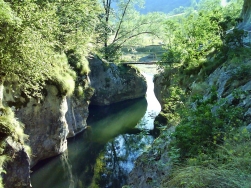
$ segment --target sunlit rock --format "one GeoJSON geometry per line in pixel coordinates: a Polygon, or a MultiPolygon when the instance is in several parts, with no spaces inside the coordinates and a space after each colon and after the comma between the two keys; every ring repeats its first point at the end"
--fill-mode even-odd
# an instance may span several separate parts
{"type": "Polygon", "coordinates": [[[4,168],[6,172],[6,173],[2,174],[3,178],[4,187],[7,188],[18,188],[23,187],[27,188],[31,187],[30,184],[30,167],[29,169],[30,162],[30,158],[22,144],[13,140],[10,136],[5,140],[6,144],[5,154],[11,156],[11,160],[8,160],[4,168]]]}
{"type": "Polygon", "coordinates": [[[133,99],[145,96],[147,87],[146,82],[144,77],[137,69],[127,65],[120,65],[118,66],[113,63],[104,63],[100,58],[92,57],[89,61],[91,71],[90,76],[91,85],[95,90],[94,94],[91,100],[91,104],[96,105],[107,105],[118,102],[130,99],[133,99]]]}

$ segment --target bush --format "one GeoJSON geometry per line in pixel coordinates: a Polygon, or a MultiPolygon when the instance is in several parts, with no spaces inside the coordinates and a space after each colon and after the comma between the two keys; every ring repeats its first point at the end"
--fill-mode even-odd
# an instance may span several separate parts
{"type": "Polygon", "coordinates": [[[251,134],[245,129],[238,129],[230,132],[225,138],[224,145],[218,147],[214,154],[210,155],[201,154],[193,158],[188,159],[185,164],[181,165],[174,166],[172,172],[171,176],[163,181],[163,187],[202,188],[226,187],[231,188],[249,188],[251,185],[251,176],[250,174],[251,168],[249,164],[251,163],[251,153],[249,149],[251,146],[250,138],[251,134]]]}
{"type": "Polygon", "coordinates": [[[204,101],[200,100],[195,103],[196,107],[192,108],[188,108],[181,111],[181,116],[183,116],[183,120],[181,122],[177,127],[175,132],[173,134],[173,140],[171,146],[179,149],[180,155],[180,159],[183,160],[187,158],[194,157],[203,153],[208,154],[213,153],[219,144],[221,144],[224,142],[224,138],[228,131],[243,124],[242,118],[242,112],[241,108],[229,105],[226,101],[216,102],[217,98],[216,93],[213,93],[211,97],[204,101]]]}

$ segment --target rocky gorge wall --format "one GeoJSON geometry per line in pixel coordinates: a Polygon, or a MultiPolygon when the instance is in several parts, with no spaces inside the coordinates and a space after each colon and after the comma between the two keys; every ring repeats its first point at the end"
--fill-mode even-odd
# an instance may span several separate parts
{"type": "MultiPolygon", "coordinates": [[[[250,70],[251,64],[251,60],[244,62],[240,63],[238,66],[230,64],[226,64],[220,67],[213,72],[205,81],[207,85],[204,91],[204,99],[208,98],[210,94],[212,86],[216,86],[217,95],[219,101],[223,98],[227,99],[228,103],[242,108],[244,112],[243,112],[247,130],[251,131],[251,74],[246,75],[244,74],[245,70],[250,70]],[[243,70],[243,78],[236,79],[236,74],[242,72],[243,70]],[[240,98],[236,99],[235,94],[239,93],[240,98]]],[[[162,187],[162,181],[166,179],[171,169],[168,153],[168,147],[170,140],[167,135],[174,131],[175,127],[173,126],[166,130],[165,133],[160,135],[154,142],[147,152],[143,153],[143,155],[139,157],[135,163],[135,167],[134,168],[129,175],[128,183],[131,188],[135,188],[142,187],[147,188],[158,187],[162,187]]],[[[155,85],[157,93],[158,99],[161,98],[160,103],[164,99],[160,97],[167,97],[164,95],[159,95],[159,91],[163,88],[163,82],[160,81],[163,75],[159,74],[158,79],[155,79],[155,85]]],[[[191,83],[191,87],[195,87],[196,83],[191,83]]],[[[164,88],[163,92],[167,89],[169,88],[164,88]]]]}
{"type": "Polygon", "coordinates": [[[146,92],[146,83],[144,78],[136,69],[128,67],[121,69],[114,64],[110,64],[108,67],[99,60],[95,60],[91,65],[90,79],[87,75],[80,78],[84,92],[81,97],[75,91],[72,96],[67,96],[61,92],[56,83],[50,82],[44,87],[42,95],[40,99],[25,96],[21,88],[16,87],[15,83],[10,83],[5,86],[3,95],[4,97],[3,104],[12,108],[17,119],[25,125],[24,133],[29,136],[28,143],[32,152],[30,157],[23,146],[17,143],[8,145],[8,150],[13,156],[13,160],[7,162],[6,167],[6,175],[2,176],[6,188],[30,187],[29,169],[41,160],[63,153],[67,148],[67,138],[72,137],[81,132],[87,127],[86,121],[89,113],[88,108],[94,90],[90,86],[94,87],[96,91],[92,100],[92,104],[105,105],[129,99],[132,99],[144,96],[146,92]]]}
{"type": "Polygon", "coordinates": [[[31,187],[30,176],[30,158],[26,150],[22,144],[13,140],[11,137],[8,137],[5,142],[6,142],[6,154],[11,157],[11,161],[7,162],[6,167],[5,165],[6,173],[2,174],[5,187],[6,188],[26,188],[31,187]]]}
{"type": "Polygon", "coordinates": [[[239,26],[239,27],[246,30],[251,31],[251,13],[250,15],[251,9],[251,1],[247,0],[244,0],[244,3],[241,15],[242,19],[243,17],[243,21],[239,26]]]}
{"type": "MultiPolygon", "coordinates": [[[[204,99],[209,98],[212,86],[214,86],[216,90],[218,100],[225,99],[228,104],[243,108],[243,118],[245,123],[242,128],[246,128],[251,133],[251,76],[250,72],[251,68],[251,62],[250,58],[243,60],[238,60],[238,62],[226,63],[216,69],[203,82],[193,82],[188,86],[192,92],[196,92],[196,90],[203,93],[204,99]]],[[[134,168],[129,175],[128,184],[130,188],[137,188],[142,187],[146,188],[159,187],[166,187],[161,184],[168,179],[168,173],[170,173],[171,168],[168,153],[168,148],[170,141],[167,135],[174,131],[175,127],[171,127],[164,132],[156,139],[151,147],[136,160],[134,168]]],[[[163,73],[155,76],[154,82],[155,86],[154,92],[161,105],[162,111],[155,120],[163,123],[163,125],[169,121],[164,119],[166,118],[165,99],[169,97],[168,94],[171,84],[163,73]]],[[[238,26],[241,28],[250,31],[251,29],[251,0],[245,0],[242,12],[243,23],[238,26]]]]}
{"type": "Polygon", "coordinates": [[[118,102],[130,99],[133,99],[145,96],[147,87],[145,78],[137,69],[127,65],[122,65],[118,66],[113,63],[105,63],[97,57],[92,57],[94,58],[89,59],[89,63],[91,71],[90,76],[91,85],[95,90],[93,97],[91,99],[91,105],[107,105],[118,102]]]}
{"type": "MultiPolygon", "coordinates": [[[[24,149],[21,149],[21,146],[13,147],[17,144],[10,145],[8,150],[13,151],[14,155],[13,160],[9,161],[6,166],[6,174],[4,178],[5,187],[13,188],[16,187],[29,187],[29,171],[27,175],[27,170],[34,166],[39,161],[63,153],[67,148],[67,138],[71,137],[84,130],[87,126],[86,122],[88,115],[88,109],[89,101],[93,93],[90,92],[82,98],[78,97],[75,93],[71,96],[67,96],[61,92],[56,83],[51,83],[45,86],[43,90],[42,97],[38,99],[30,97],[26,97],[20,88],[16,87],[15,88],[6,86],[4,90],[4,106],[10,106],[14,112],[17,119],[24,124],[25,128],[24,130],[25,134],[29,136],[27,144],[30,146],[32,152],[30,158],[24,149]],[[25,158],[21,156],[26,156],[28,159],[23,162],[25,158]]],[[[89,84],[87,76],[83,80],[85,81],[83,87],[88,91],[89,84]]]]}

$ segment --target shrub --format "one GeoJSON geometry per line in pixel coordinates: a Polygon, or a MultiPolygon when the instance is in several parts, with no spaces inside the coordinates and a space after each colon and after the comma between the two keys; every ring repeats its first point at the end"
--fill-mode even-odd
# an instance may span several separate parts
{"type": "Polygon", "coordinates": [[[163,187],[190,188],[212,188],[217,187],[240,188],[249,188],[251,185],[250,165],[251,159],[251,153],[249,149],[251,146],[250,138],[251,134],[245,129],[238,129],[230,131],[226,136],[224,144],[218,147],[214,154],[211,155],[201,154],[193,158],[188,159],[185,163],[174,166],[172,172],[171,176],[163,181],[163,187]]]}
{"type": "Polygon", "coordinates": [[[241,126],[243,122],[242,119],[242,112],[241,108],[235,107],[230,105],[225,101],[216,102],[217,98],[216,93],[212,93],[211,97],[206,100],[200,100],[195,103],[197,107],[184,109],[180,112],[183,119],[179,125],[177,126],[176,130],[173,134],[173,140],[171,146],[179,149],[180,155],[180,159],[183,160],[190,157],[194,157],[202,153],[209,154],[214,152],[218,145],[224,143],[224,137],[228,131],[235,127],[241,126]]]}

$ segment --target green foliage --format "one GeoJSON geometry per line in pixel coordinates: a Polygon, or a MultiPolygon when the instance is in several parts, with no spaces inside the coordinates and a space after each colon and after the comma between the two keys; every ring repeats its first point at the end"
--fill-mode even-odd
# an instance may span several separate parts
{"type": "Polygon", "coordinates": [[[7,14],[13,19],[4,19],[3,20],[1,16],[0,26],[1,30],[0,35],[0,44],[1,48],[0,57],[0,62],[1,68],[0,73],[0,77],[3,78],[8,77],[6,78],[18,77],[18,80],[24,89],[32,88],[33,84],[35,85],[34,90],[35,92],[38,85],[43,82],[44,79],[51,69],[51,64],[49,60],[52,54],[51,45],[45,38],[42,33],[36,27],[40,27],[34,23],[40,23],[42,24],[46,21],[41,18],[39,13],[43,14],[40,8],[30,1],[20,1],[10,2],[4,1],[3,4],[4,4],[3,9],[6,5],[9,8],[1,10],[3,11],[8,10],[7,14]],[[37,22],[33,23],[35,19],[37,22]],[[32,81],[28,82],[30,81],[32,77],[32,81]]]}
{"type": "Polygon", "coordinates": [[[83,87],[79,86],[76,88],[76,94],[79,98],[82,97],[80,98],[84,97],[84,91],[83,87]]]}
{"type": "Polygon", "coordinates": [[[250,187],[251,183],[250,168],[251,153],[249,152],[251,135],[246,128],[242,129],[231,129],[224,139],[224,144],[216,149],[214,154],[201,154],[187,160],[187,162],[181,166],[181,165],[174,166],[172,172],[171,177],[163,182],[164,187],[183,187],[204,188],[223,187],[242,188],[246,188],[250,187]]]}
{"type": "MultiPolygon", "coordinates": [[[[250,70],[249,62],[250,56],[249,49],[243,47],[243,39],[246,34],[243,30],[237,30],[236,25],[242,20],[237,17],[240,15],[240,1],[232,1],[224,8],[219,6],[219,1],[204,1],[198,4],[198,11],[188,13],[183,17],[179,17],[167,21],[166,26],[167,39],[166,40],[166,51],[160,64],[165,80],[163,86],[166,99],[162,112],[167,113],[161,116],[167,118],[167,127],[171,126],[170,125],[169,119],[177,119],[170,124],[175,126],[175,132],[171,133],[171,142],[167,150],[171,159],[172,169],[171,173],[162,183],[162,187],[250,187],[250,167],[247,165],[250,161],[250,152],[246,149],[250,144],[250,134],[247,130],[240,127],[245,125],[244,118],[243,109],[234,105],[238,104],[241,98],[245,97],[245,92],[238,91],[232,91],[235,87],[246,83],[250,77],[248,70],[250,70]],[[215,88],[213,87],[210,96],[199,97],[196,95],[203,95],[208,94],[208,85],[203,79],[211,73],[223,63],[225,63],[232,68],[230,72],[232,78],[227,83],[227,88],[231,93],[225,91],[223,97],[227,95],[232,94],[234,98],[230,105],[227,99],[219,99],[215,88]],[[182,93],[172,93],[173,88],[178,86],[182,93]],[[230,90],[228,84],[231,86],[230,90]]],[[[162,135],[167,143],[168,137],[163,130],[162,135]]]]}
{"type": "Polygon", "coordinates": [[[162,69],[169,66],[175,67],[179,67],[181,73],[189,75],[197,75],[201,70],[208,69],[203,73],[212,73],[210,72],[226,60],[228,51],[232,48],[243,46],[243,39],[246,34],[243,30],[239,30],[235,28],[230,32],[226,32],[231,28],[235,27],[239,19],[237,19],[240,13],[240,5],[236,5],[237,3],[231,2],[231,7],[230,5],[224,8],[220,6],[219,1],[210,2],[208,1],[204,1],[199,4],[198,11],[189,13],[185,15],[166,22],[166,48],[167,50],[159,64],[162,69]],[[221,56],[216,56],[219,52],[223,52],[221,56]],[[232,13],[230,15],[229,13],[231,9],[232,13]]]}
{"type": "MultiPolygon", "coordinates": [[[[60,53],[66,53],[70,51],[75,52],[70,54],[69,60],[72,65],[72,56],[77,57],[75,64],[81,64],[75,67],[80,74],[84,74],[89,71],[88,64],[85,58],[91,48],[90,43],[95,35],[93,31],[97,22],[96,15],[99,11],[97,2],[88,0],[56,1],[46,2],[29,0],[21,1],[5,1],[1,0],[0,15],[0,26],[1,30],[0,35],[0,67],[1,65],[0,76],[1,80],[15,77],[23,89],[27,96],[32,96],[39,97],[40,92],[49,76],[55,78],[54,69],[57,69],[59,60],[55,59],[55,56],[60,53]]],[[[63,83],[63,89],[66,81],[62,81],[62,76],[58,75],[58,84],[63,83]]]]}
{"type": "Polygon", "coordinates": [[[160,31],[165,15],[158,13],[150,13],[146,15],[142,15],[134,8],[138,6],[141,7],[143,1],[139,0],[121,0],[117,1],[113,0],[109,0],[107,1],[103,1],[103,13],[100,17],[100,23],[97,27],[97,32],[100,34],[97,43],[100,44],[99,52],[101,53],[101,57],[109,61],[117,61],[121,55],[121,48],[125,45],[132,45],[138,42],[141,36],[153,36],[158,37],[161,32],[160,31]],[[117,7],[114,12],[112,6],[117,7]]]}
{"type": "Polygon", "coordinates": [[[66,57],[67,55],[68,62],[75,72],[80,76],[88,74],[90,72],[89,65],[87,60],[84,56],[84,55],[79,52],[75,52],[74,50],[70,50],[66,52],[66,57]]]}
{"type": "Polygon", "coordinates": [[[234,80],[244,80],[249,81],[251,77],[251,71],[250,73],[251,66],[250,62],[249,64],[242,64],[234,70],[231,74],[231,79],[234,80]]]}
{"type": "Polygon", "coordinates": [[[2,141],[8,136],[12,136],[15,141],[20,141],[18,142],[24,143],[27,138],[23,131],[23,125],[15,119],[14,114],[10,108],[1,108],[0,111],[1,115],[0,116],[0,135],[1,133],[0,141],[2,141]]]}
{"type": "MultiPolygon", "coordinates": [[[[26,98],[32,97],[41,98],[41,93],[46,83],[56,85],[59,91],[58,95],[70,95],[74,92],[75,86],[78,84],[79,78],[85,75],[89,72],[88,62],[85,58],[93,47],[90,44],[95,36],[95,27],[97,23],[97,15],[99,12],[98,2],[94,0],[66,0],[61,1],[24,0],[20,1],[4,0],[0,0],[0,82],[0,147],[0,174],[2,171],[2,166],[8,156],[2,155],[2,150],[4,149],[3,140],[9,136],[24,145],[26,136],[23,132],[23,127],[15,118],[10,109],[2,107],[2,99],[3,85],[7,82],[15,82],[22,91],[26,98]]],[[[83,91],[79,88],[77,90],[82,96],[83,91]]],[[[17,89],[13,83],[13,90],[17,89]]],[[[87,94],[92,93],[88,89],[87,94]]]]}
{"type": "Polygon", "coordinates": [[[180,159],[184,160],[185,158],[196,157],[196,156],[204,153],[206,154],[210,154],[214,152],[218,145],[224,143],[224,138],[228,131],[229,130],[234,128],[239,127],[243,124],[243,115],[241,109],[237,107],[229,105],[225,100],[217,102],[217,98],[216,93],[213,92],[210,98],[204,101],[201,99],[194,104],[197,105],[193,108],[182,110],[182,114],[183,118],[181,122],[177,127],[173,135],[173,139],[172,146],[178,148],[180,153],[180,159]]]}
{"type": "Polygon", "coordinates": [[[94,0],[69,0],[65,1],[60,1],[56,3],[51,3],[52,5],[54,4],[57,6],[57,10],[56,14],[58,18],[59,22],[58,29],[60,31],[57,36],[60,43],[59,48],[66,53],[72,50],[81,54],[87,55],[88,52],[92,49],[89,44],[93,38],[94,32],[96,26],[98,21],[97,16],[100,10],[98,3],[98,1],[94,0]]]}

